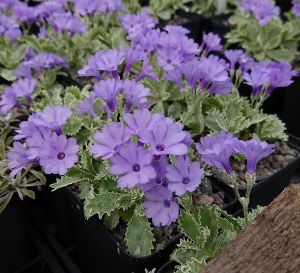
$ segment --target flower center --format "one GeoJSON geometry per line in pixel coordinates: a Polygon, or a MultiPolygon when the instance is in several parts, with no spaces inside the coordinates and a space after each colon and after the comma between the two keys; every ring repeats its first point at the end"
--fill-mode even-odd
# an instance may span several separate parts
{"type": "Polygon", "coordinates": [[[190,182],[190,178],[186,177],[184,179],[183,177],[182,183],[184,184],[188,184],[190,182]]]}
{"type": "Polygon", "coordinates": [[[172,61],[169,59],[167,61],[168,64],[171,64],[172,61]]]}
{"type": "Polygon", "coordinates": [[[65,153],[61,152],[57,154],[57,158],[60,160],[63,160],[65,157],[65,153]]]}
{"type": "Polygon", "coordinates": [[[156,147],[157,151],[161,151],[159,152],[164,151],[164,149],[165,149],[163,145],[160,144],[156,145],[156,147]]]}
{"type": "Polygon", "coordinates": [[[162,179],[160,178],[156,178],[156,184],[161,184],[162,183],[162,179]]]}
{"type": "Polygon", "coordinates": [[[164,206],[168,208],[170,208],[171,204],[171,202],[169,200],[165,199],[164,202],[164,206]]]}
{"type": "Polygon", "coordinates": [[[134,164],[132,167],[133,171],[135,172],[139,172],[141,168],[139,164],[134,164]]]}

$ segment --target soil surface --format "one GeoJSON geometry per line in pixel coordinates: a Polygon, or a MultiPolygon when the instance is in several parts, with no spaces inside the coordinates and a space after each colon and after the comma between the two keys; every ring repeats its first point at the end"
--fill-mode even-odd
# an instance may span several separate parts
{"type": "MultiPolygon", "coordinates": [[[[276,173],[280,170],[285,167],[299,156],[299,152],[296,150],[288,146],[287,143],[279,143],[275,151],[269,156],[259,162],[257,168],[257,174],[256,172],[257,177],[256,184],[258,184],[263,180],[276,173]]],[[[240,189],[246,189],[246,182],[245,177],[246,167],[245,163],[234,162],[232,163],[233,169],[238,173],[238,182],[240,186],[240,189]]],[[[217,170],[213,170],[213,172],[217,178],[223,181],[227,182],[226,175],[225,177],[224,173],[217,170]]]]}

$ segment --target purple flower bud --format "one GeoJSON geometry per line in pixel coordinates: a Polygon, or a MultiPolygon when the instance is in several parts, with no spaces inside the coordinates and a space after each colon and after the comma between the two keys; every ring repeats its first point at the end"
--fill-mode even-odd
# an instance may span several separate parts
{"type": "Polygon", "coordinates": [[[143,146],[138,146],[131,142],[129,142],[126,146],[122,146],[119,150],[118,154],[112,158],[111,162],[113,162],[109,168],[110,173],[117,175],[122,175],[118,180],[118,184],[120,188],[128,188],[130,189],[137,185],[141,184],[145,184],[156,177],[156,173],[154,169],[151,164],[152,158],[152,154],[146,151],[143,146]]]}
{"type": "Polygon", "coordinates": [[[200,184],[202,178],[204,174],[204,170],[200,166],[199,162],[194,162],[190,164],[188,157],[184,156],[177,157],[175,165],[167,165],[166,177],[168,180],[168,189],[173,192],[175,192],[178,196],[182,196],[187,192],[191,192],[195,191],[200,184]]]}

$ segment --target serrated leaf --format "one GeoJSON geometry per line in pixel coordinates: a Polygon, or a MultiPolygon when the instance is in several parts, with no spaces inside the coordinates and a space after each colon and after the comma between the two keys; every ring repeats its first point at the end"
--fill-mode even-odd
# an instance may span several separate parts
{"type": "Polygon", "coordinates": [[[179,226],[186,236],[195,242],[199,242],[199,237],[200,231],[198,223],[195,217],[190,213],[183,211],[182,210],[179,219],[179,226]]]}
{"type": "Polygon", "coordinates": [[[144,210],[139,205],[136,209],[131,219],[128,224],[125,236],[126,244],[129,251],[131,255],[138,257],[144,257],[150,255],[153,248],[154,237],[152,231],[150,223],[144,215],[144,210]]]}
{"type": "Polygon", "coordinates": [[[79,177],[63,177],[59,179],[56,179],[56,183],[50,184],[50,186],[53,190],[52,191],[58,190],[59,189],[73,184],[82,182],[86,180],[86,179],[79,177]]]}
{"type": "Polygon", "coordinates": [[[109,216],[107,215],[104,216],[104,224],[107,228],[111,230],[115,228],[118,225],[120,216],[117,210],[113,211],[109,216]]]}
{"type": "Polygon", "coordinates": [[[82,123],[80,118],[74,115],[72,115],[68,120],[67,122],[68,123],[63,126],[62,130],[65,135],[74,136],[79,132],[82,126],[82,123]]]}

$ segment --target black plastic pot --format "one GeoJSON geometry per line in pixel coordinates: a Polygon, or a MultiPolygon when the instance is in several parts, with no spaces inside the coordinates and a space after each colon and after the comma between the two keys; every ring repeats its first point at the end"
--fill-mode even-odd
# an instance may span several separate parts
{"type": "Polygon", "coordinates": [[[163,265],[157,272],[158,273],[174,273],[175,271],[175,267],[176,263],[171,261],[169,261],[169,262],[163,265]]]}
{"type": "Polygon", "coordinates": [[[4,212],[0,217],[0,243],[1,247],[0,252],[1,259],[0,266],[0,272],[3,273],[66,273],[78,273],[80,272],[66,270],[63,262],[58,259],[56,255],[49,246],[43,235],[44,231],[37,228],[35,224],[31,221],[26,212],[26,203],[14,198],[4,212]]]}
{"type": "MultiPolygon", "coordinates": [[[[283,168],[279,171],[271,176],[263,180],[258,183],[253,187],[251,196],[250,197],[250,202],[249,207],[256,207],[257,205],[266,206],[271,202],[283,191],[286,186],[288,186],[293,176],[299,165],[300,161],[300,157],[298,157],[287,165],[287,166],[283,168]]],[[[289,146],[299,151],[300,151],[300,139],[292,135],[290,135],[288,143],[289,146]]],[[[246,190],[241,188],[239,191],[242,196],[245,196],[246,190]]],[[[225,187],[232,188],[227,183],[220,181],[225,187]]]]}
{"type": "Polygon", "coordinates": [[[43,208],[47,216],[55,225],[58,236],[64,245],[78,244],[73,253],[73,256],[80,270],[85,273],[94,273],[105,272],[116,273],[123,272],[133,273],[145,272],[145,268],[151,269],[158,268],[168,260],[169,256],[176,246],[179,240],[180,236],[174,241],[169,243],[166,248],[149,256],[142,258],[133,257],[123,250],[115,239],[101,223],[96,216],[88,220],[84,219],[83,206],[81,201],[67,188],[51,193],[44,192],[39,198],[40,204],[43,208]]]}

